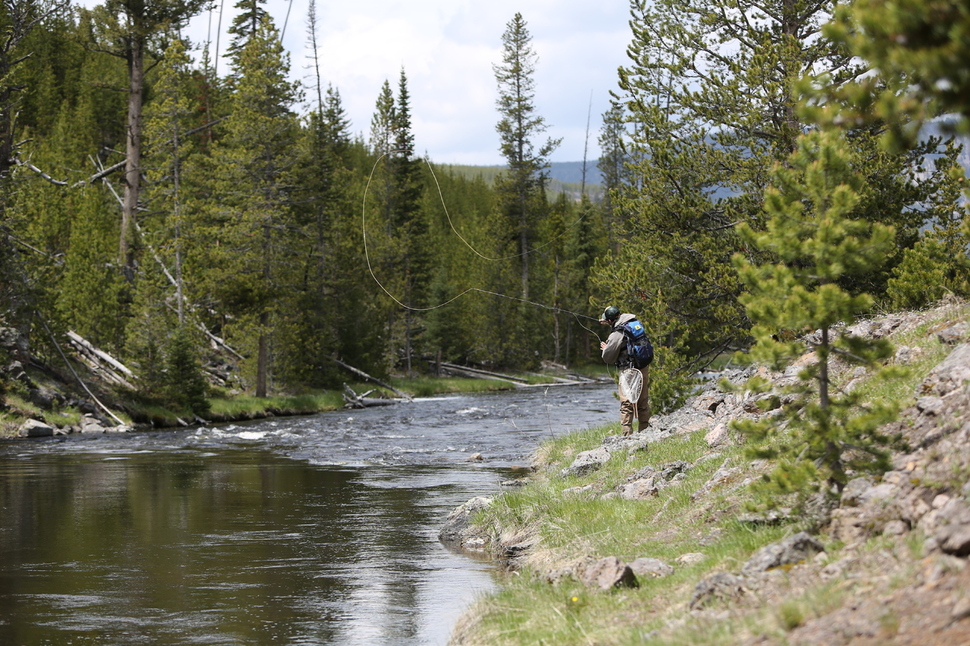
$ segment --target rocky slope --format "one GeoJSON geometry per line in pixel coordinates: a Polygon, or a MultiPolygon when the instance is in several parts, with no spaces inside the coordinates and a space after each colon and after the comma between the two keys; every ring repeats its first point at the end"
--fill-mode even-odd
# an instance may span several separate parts
{"type": "MultiPolygon", "coordinates": [[[[929,345],[946,358],[918,380],[912,403],[886,431],[901,434],[909,448],[893,456],[893,469],[880,478],[858,477],[848,483],[836,508],[820,508],[813,520],[785,518],[784,513],[746,517],[740,512],[747,485],[767,468],[763,462],[740,462],[730,449],[743,441],[728,426],[734,419],[763,416],[755,396],[722,392],[710,385],[673,414],[653,418],[651,428],[630,438],[609,435],[600,446],[577,454],[572,463],[542,477],[593,476],[588,484],[563,490],[562,496],[581,494],[595,498],[655,499],[675,490],[701,461],[723,460],[710,478],[690,496],[702,508],[713,495],[735,497],[731,509],[739,522],[776,522],[793,528],[787,537],[751,554],[739,567],[710,570],[695,582],[687,603],[663,605],[636,616],[661,617],[660,628],[641,635],[642,643],[705,643],[685,637],[697,625],[733,622],[732,640],[719,643],[834,645],[851,644],[970,644],[970,505],[970,347],[964,304],[952,303],[927,312],[892,315],[858,324],[849,331],[860,336],[888,337],[897,344],[895,363],[919,365],[929,345]],[[674,462],[644,467],[629,473],[622,484],[608,488],[594,476],[612,457],[650,449],[651,445],[702,432],[709,450],[695,462],[674,462]],[[769,630],[757,619],[771,613],[781,630],[769,630]]],[[[539,531],[472,523],[476,514],[493,503],[482,497],[463,505],[449,516],[439,538],[464,550],[491,552],[555,586],[568,579],[605,594],[650,578],[663,577],[704,557],[704,542],[671,563],[643,557],[628,564],[609,554],[578,554],[551,562],[538,556],[539,531]]],[[[483,643],[472,612],[454,633],[453,643],[483,643]]],[[[815,358],[808,354],[782,374],[759,370],[779,387],[795,379],[800,365],[815,358]]],[[[843,368],[840,377],[842,388],[855,388],[866,379],[865,370],[843,368]]],[[[734,373],[731,380],[740,384],[758,368],[734,373]]],[[[590,635],[589,643],[614,643],[611,636],[590,635]]]]}

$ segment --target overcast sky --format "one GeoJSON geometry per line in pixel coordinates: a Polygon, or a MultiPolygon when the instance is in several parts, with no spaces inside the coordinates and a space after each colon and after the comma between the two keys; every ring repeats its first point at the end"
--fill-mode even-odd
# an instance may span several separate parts
{"type": "MultiPolygon", "coordinates": [[[[532,36],[532,48],[538,55],[535,106],[549,127],[546,136],[564,139],[552,161],[582,161],[588,116],[591,111],[588,159],[598,158],[597,138],[603,113],[609,106],[608,92],[617,86],[617,67],[625,63],[630,34],[628,25],[629,5],[626,0],[392,0],[316,0],[322,81],[337,87],[351,122],[351,132],[368,134],[376,100],[384,80],[389,80],[395,93],[402,66],[408,79],[416,151],[436,162],[483,165],[505,163],[498,151],[496,87],[492,66],[501,61],[503,31],[516,12],[521,13],[532,36]]],[[[284,45],[290,53],[292,76],[311,84],[307,30],[308,0],[270,0],[264,5],[283,34],[284,45]]],[[[210,50],[215,51],[220,1],[224,6],[219,44],[221,54],[229,43],[225,33],[235,14],[235,0],[216,0],[216,9],[195,19],[186,34],[198,45],[210,39],[210,50]]],[[[86,6],[101,4],[101,0],[75,0],[86,6]]],[[[220,76],[229,68],[221,61],[220,76]]]]}

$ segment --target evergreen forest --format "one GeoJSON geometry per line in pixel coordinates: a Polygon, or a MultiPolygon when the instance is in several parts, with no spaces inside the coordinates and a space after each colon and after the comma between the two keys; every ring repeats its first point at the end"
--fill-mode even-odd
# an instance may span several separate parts
{"type": "MultiPolygon", "coordinates": [[[[109,0],[90,10],[63,0],[3,0],[0,8],[0,326],[20,330],[36,355],[54,365],[71,332],[133,369],[138,393],[201,411],[208,387],[264,395],[340,386],[348,378],[341,362],[376,376],[428,374],[438,361],[528,372],[547,362],[569,366],[600,363],[598,314],[610,303],[642,317],[657,350],[652,387],[659,409],[679,402],[695,373],[730,352],[747,348],[760,333],[783,341],[810,331],[782,316],[754,333],[761,267],[832,267],[816,284],[836,286],[865,307],[831,311],[819,326],[879,310],[918,307],[968,290],[967,230],[960,135],[962,86],[941,97],[929,63],[948,56],[948,34],[927,34],[906,50],[868,25],[875,0],[849,11],[840,2],[631,0],[629,49],[598,131],[600,186],[554,191],[548,171],[557,146],[534,102],[536,54],[526,20],[518,13],[496,37],[504,53],[495,63],[496,119],[476,127],[493,130],[506,165],[497,172],[448,167],[417,155],[406,69],[394,70],[376,97],[368,133],[352,133],[339,90],[317,74],[313,83],[294,83],[279,31],[260,0],[238,0],[228,50],[232,64],[217,75],[208,49],[179,39],[180,28],[208,7],[202,0],[109,0]],[[834,166],[852,179],[852,202],[840,203],[833,221],[823,206],[834,166]],[[783,224],[794,217],[813,232],[825,221],[837,233],[799,237],[783,224]],[[784,245],[810,245],[825,261],[808,265],[784,245]],[[866,247],[870,233],[878,233],[878,253],[866,247]]],[[[794,289],[792,281],[763,297],[776,302],[794,289]]],[[[316,51],[313,2],[306,36],[316,51]]]]}

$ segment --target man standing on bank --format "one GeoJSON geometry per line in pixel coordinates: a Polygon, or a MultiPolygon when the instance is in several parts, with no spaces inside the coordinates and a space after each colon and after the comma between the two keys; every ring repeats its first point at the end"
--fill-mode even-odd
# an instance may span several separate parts
{"type": "Polygon", "coordinates": [[[624,332],[624,326],[631,321],[636,322],[636,315],[621,312],[616,306],[608,306],[599,321],[604,325],[610,325],[612,330],[607,340],[601,343],[602,358],[608,364],[613,364],[621,371],[630,368],[639,369],[642,376],[642,386],[639,398],[636,402],[629,401],[622,387],[618,388],[620,404],[620,418],[623,436],[633,435],[633,417],[637,418],[639,422],[638,430],[643,431],[648,427],[650,418],[648,366],[636,367],[631,365],[633,359],[629,356],[627,336],[624,332]]]}

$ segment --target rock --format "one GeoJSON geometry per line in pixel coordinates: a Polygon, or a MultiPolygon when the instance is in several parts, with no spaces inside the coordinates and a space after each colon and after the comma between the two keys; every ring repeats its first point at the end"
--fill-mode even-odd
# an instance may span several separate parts
{"type": "Polygon", "coordinates": [[[721,447],[728,443],[730,439],[727,424],[723,423],[719,423],[710,431],[705,436],[705,441],[709,447],[714,448],[721,447]]]}
{"type": "Polygon", "coordinates": [[[729,468],[730,459],[724,461],[719,469],[716,471],[708,482],[704,484],[702,488],[691,495],[693,501],[708,494],[716,488],[725,484],[736,478],[741,472],[740,468],[736,467],[729,468]]]}
{"type": "Polygon", "coordinates": [[[869,477],[860,477],[849,481],[843,489],[841,496],[841,505],[844,507],[851,507],[858,506],[862,501],[862,495],[872,487],[874,483],[869,477]]]}
{"type": "Polygon", "coordinates": [[[41,421],[33,419],[27,419],[21,426],[19,430],[19,434],[24,437],[49,437],[54,435],[54,428],[51,426],[41,421]]]}
{"type": "Polygon", "coordinates": [[[625,587],[639,587],[633,569],[615,557],[611,556],[600,559],[587,566],[581,577],[582,583],[588,587],[606,591],[616,588],[625,587]]]}
{"type": "Polygon", "coordinates": [[[634,573],[638,577],[647,577],[660,578],[668,576],[674,573],[674,568],[661,560],[654,558],[648,558],[642,557],[635,560],[630,566],[634,573]]]}
{"type": "Polygon", "coordinates": [[[15,328],[5,327],[0,327],[0,348],[6,350],[10,357],[11,361],[17,362],[21,365],[28,365],[30,358],[29,343],[26,337],[15,328]]]}
{"type": "Polygon", "coordinates": [[[472,525],[472,518],[479,512],[492,504],[493,498],[480,496],[471,499],[453,510],[446,519],[444,525],[439,532],[438,537],[441,542],[445,544],[463,546],[469,539],[480,538],[478,528],[472,525]]]}
{"type": "Polygon", "coordinates": [[[779,542],[760,548],[744,565],[741,571],[742,575],[754,575],[787,565],[793,565],[806,560],[818,553],[826,550],[819,540],[805,532],[800,532],[779,542]]]}
{"type": "Polygon", "coordinates": [[[98,419],[89,414],[82,415],[80,422],[80,428],[82,433],[105,433],[107,429],[98,419]]]}
{"type": "Polygon", "coordinates": [[[936,522],[940,528],[934,536],[940,548],[946,553],[961,557],[970,555],[970,508],[961,499],[948,499],[939,510],[936,522]]]}
{"type": "Polygon", "coordinates": [[[916,403],[916,408],[925,414],[935,416],[939,416],[943,409],[943,400],[939,397],[929,396],[919,397],[916,403]]]}
{"type": "Polygon", "coordinates": [[[888,536],[901,536],[909,531],[909,526],[905,521],[897,519],[887,522],[883,528],[883,535],[888,536]]]}
{"type": "Polygon", "coordinates": [[[860,496],[860,501],[864,504],[869,502],[889,499],[898,494],[896,486],[888,483],[883,483],[869,488],[862,492],[860,496]]]}
{"type": "Polygon", "coordinates": [[[484,461],[484,457],[480,452],[476,452],[469,456],[465,461],[472,462],[479,462],[484,461]]]}
{"type": "Polygon", "coordinates": [[[568,495],[574,495],[591,493],[595,493],[596,490],[593,484],[588,484],[584,485],[571,487],[562,490],[561,493],[568,495]]]}
{"type": "Polygon", "coordinates": [[[690,610],[698,610],[714,600],[737,599],[746,592],[745,579],[731,573],[721,572],[699,582],[695,587],[689,606],[690,610]]]}
{"type": "Polygon", "coordinates": [[[945,360],[934,368],[920,386],[920,392],[926,394],[932,394],[943,397],[963,386],[966,381],[970,380],[970,344],[964,343],[956,347],[945,360]]]}
{"type": "Polygon", "coordinates": [[[921,347],[917,347],[901,346],[897,348],[894,359],[895,363],[902,365],[907,365],[911,363],[924,353],[921,347]]]}
{"type": "Polygon", "coordinates": [[[676,559],[675,562],[682,565],[691,565],[699,563],[703,561],[707,558],[705,554],[701,553],[685,553],[676,559]]]}
{"type": "Polygon", "coordinates": [[[661,490],[679,482],[685,478],[685,472],[691,467],[690,463],[683,461],[676,461],[661,465],[657,468],[648,466],[637,471],[628,478],[628,482],[617,487],[619,497],[629,500],[640,500],[656,495],[661,490]]]}
{"type": "Polygon", "coordinates": [[[642,500],[657,495],[660,489],[656,483],[657,477],[650,477],[636,480],[631,483],[620,485],[617,491],[619,497],[628,500],[642,500]]]}
{"type": "Polygon", "coordinates": [[[962,321],[937,332],[936,336],[940,343],[946,345],[954,345],[960,343],[966,338],[968,330],[968,322],[962,321]]]}
{"type": "Polygon", "coordinates": [[[562,470],[562,477],[574,476],[579,477],[600,469],[611,457],[611,452],[603,446],[598,448],[579,453],[572,464],[562,470]]]}

